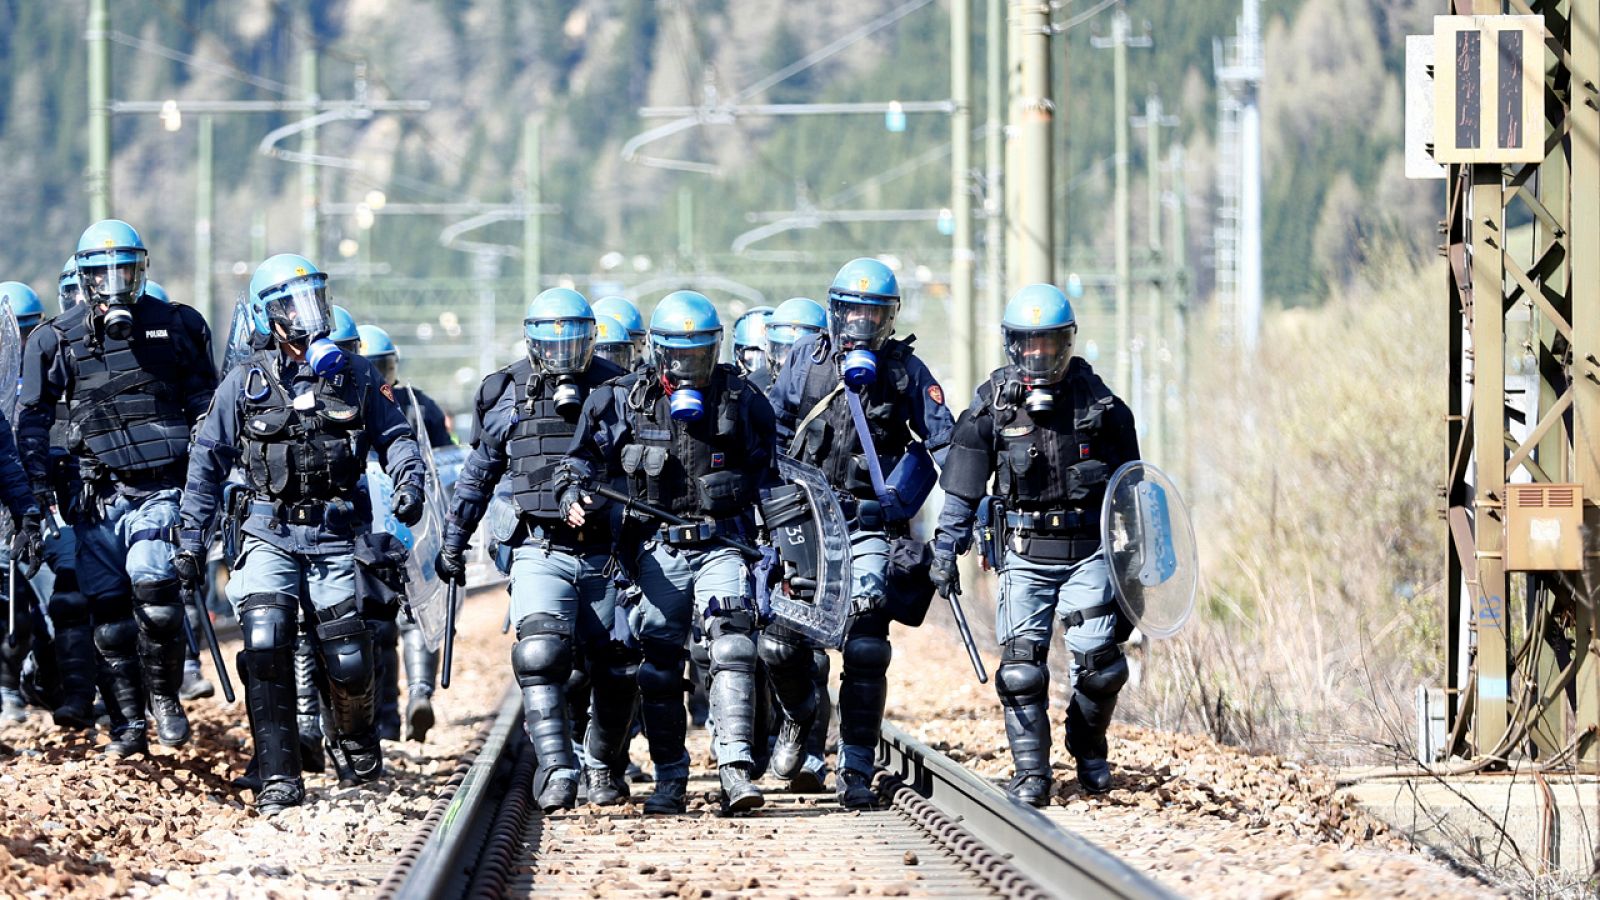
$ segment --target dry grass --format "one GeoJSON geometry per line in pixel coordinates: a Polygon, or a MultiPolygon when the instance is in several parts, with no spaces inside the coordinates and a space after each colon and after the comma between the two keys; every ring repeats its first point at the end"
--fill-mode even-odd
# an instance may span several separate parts
{"type": "Polygon", "coordinates": [[[1126,694],[1131,717],[1162,727],[1199,728],[1226,742],[1293,755],[1364,755],[1408,732],[1414,685],[1435,675],[1439,666],[1444,526],[1435,492],[1445,460],[1446,325],[1436,269],[1405,266],[1379,272],[1318,308],[1274,313],[1266,321],[1258,358],[1246,367],[1202,333],[1195,336],[1191,407],[1191,494],[1205,573],[1196,619],[1182,638],[1149,648],[1141,689],[1126,694]]]}

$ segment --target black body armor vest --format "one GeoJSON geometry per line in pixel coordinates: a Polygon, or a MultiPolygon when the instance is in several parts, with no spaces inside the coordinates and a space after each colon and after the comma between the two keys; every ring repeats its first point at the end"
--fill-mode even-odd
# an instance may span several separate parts
{"type": "Polygon", "coordinates": [[[747,443],[741,411],[743,391],[749,389],[730,364],[718,364],[713,377],[706,414],[695,422],[682,422],[671,419],[669,401],[654,369],[644,370],[633,383],[625,404],[633,441],[621,451],[621,466],[628,479],[632,494],[650,504],[683,517],[729,518],[752,508],[757,498],[746,476],[742,456],[747,443]]]}
{"type": "Polygon", "coordinates": [[[506,443],[511,489],[521,515],[552,521],[562,519],[553,477],[569,446],[576,430],[577,408],[568,417],[559,412],[553,397],[557,383],[556,379],[535,374],[515,383],[517,418],[506,443]]]}
{"type": "Polygon", "coordinates": [[[87,310],[52,320],[72,371],[72,387],[66,401],[69,422],[62,444],[75,455],[91,459],[123,480],[185,463],[188,451],[190,430],[178,386],[187,380],[186,363],[175,350],[179,319],[160,301],[146,298],[139,302],[133,339],[123,342],[96,333],[94,320],[87,310]]]}
{"type": "Polygon", "coordinates": [[[1109,389],[1093,370],[1075,360],[1063,384],[1057,387],[1054,410],[1034,416],[1023,406],[1026,390],[1013,366],[999,370],[986,385],[993,419],[998,491],[1013,508],[1025,511],[1078,510],[1098,512],[1112,468],[1103,458],[1105,418],[1116,400],[1109,389]]]}
{"type": "Polygon", "coordinates": [[[365,469],[366,455],[356,453],[357,436],[363,430],[365,417],[358,390],[348,368],[333,379],[318,378],[311,393],[316,402],[312,410],[296,410],[289,392],[276,376],[278,361],[262,352],[244,365],[252,366],[244,381],[241,465],[252,488],[258,493],[289,504],[351,498],[365,469]],[[261,400],[251,401],[248,396],[266,386],[261,400]]]}
{"type": "MultiPolygon", "coordinates": [[[[890,472],[914,437],[907,424],[916,395],[905,361],[911,356],[914,337],[888,340],[876,354],[879,368],[876,379],[862,396],[862,408],[883,472],[890,472]]],[[[876,499],[868,466],[847,399],[842,391],[834,395],[823,413],[813,419],[794,444],[794,457],[821,470],[831,483],[862,499],[876,499]]],[[[828,339],[825,335],[813,349],[823,357],[813,356],[795,364],[809,365],[797,414],[804,420],[815,406],[838,387],[842,378],[828,339]]]]}

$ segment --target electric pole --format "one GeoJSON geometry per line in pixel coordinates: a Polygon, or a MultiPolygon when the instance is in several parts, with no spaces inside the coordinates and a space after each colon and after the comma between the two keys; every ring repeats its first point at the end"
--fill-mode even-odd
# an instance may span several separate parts
{"type": "Polygon", "coordinates": [[[1187,268],[1187,197],[1185,181],[1185,154],[1182,144],[1176,144],[1169,150],[1169,166],[1171,173],[1171,213],[1167,220],[1170,231],[1167,243],[1171,265],[1168,270],[1173,309],[1175,314],[1171,338],[1173,362],[1173,378],[1177,393],[1177,405],[1173,428],[1169,430],[1170,462],[1176,464],[1182,484],[1194,484],[1189,464],[1191,446],[1188,436],[1189,360],[1189,280],[1187,268]]]}
{"type": "Polygon", "coordinates": [[[986,120],[985,143],[986,180],[984,199],[986,267],[988,282],[982,319],[982,351],[978,358],[978,377],[998,367],[1001,353],[999,327],[1006,296],[1004,249],[1005,209],[1004,134],[1006,83],[1005,50],[1005,0],[987,0],[986,51],[986,120]]]}
{"type": "Polygon", "coordinates": [[[953,216],[951,286],[955,317],[950,344],[956,397],[970,397],[977,379],[978,335],[976,311],[974,305],[974,254],[972,242],[971,127],[971,20],[973,0],[951,0],[951,69],[953,110],[950,118],[952,135],[951,210],[953,216]]]}
{"type": "Polygon", "coordinates": [[[1150,393],[1149,422],[1149,444],[1155,454],[1154,460],[1163,464],[1168,463],[1166,387],[1169,383],[1170,337],[1164,288],[1170,272],[1166,269],[1162,241],[1162,205],[1160,128],[1176,126],[1178,119],[1164,116],[1160,99],[1153,94],[1147,96],[1144,116],[1134,120],[1134,124],[1146,128],[1145,164],[1147,181],[1147,248],[1149,276],[1147,283],[1148,301],[1143,329],[1143,342],[1148,360],[1147,385],[1135,385],[1136,392],[1141,395],[1150,393]]]}
{"type": "Polygon", "coordinates": [[[1135,339],[1131,298],[1130,219],[1129,213],[1127,84],[1126,51],[1128,47],[1148,47],[1151,43],[1148,37],[1132,38],[1127,13],[1119,8],[1113,17],[1111,38],[1091,40],[1095,48],[1111,48],[1114,54],[1113,123],[1115,139],[1114,164],[1114,207],[1116,342],[1115,392],[1137,408],[1137,402],[1132,383],[1132,345],[1135,339]]]}
{"type": "Polygon", "coordinates": [[[111,77],[109,39],[109,0],[91,0],[87,28],[85,34],[87,44],[88,140],[88,163],[85,175],[91,221],[97,221],[111,217],[111,111],[110,107],[111,77]]]}
{"type": "MultiPolygon", "coordinates": [[[[319,168],[313,161],[301,165],[303,253],[314,260],[320,255],[319,205],[319,168]]],[[[319,56],[317,48],[313,46],[303,49],[301,57],[301,71],[302,91],[312,103],[320,102],[319,75],[319,56]]],[[[313,125],[301,131],[301,153],[308,158],[315,158],[318,153],[317,128],[313,125]]]]}
{"type": "Polygon", "coordinates": [[[1022,93],[1018,126],[1021,151],[1020,184],[1028,186],[1020,195],[1021,241],[1020,284],[1054,283],[1053,196],[1053,155],[1051,145],[1054,104],[1051,96],[1050,49],[1052,30],[1049,5],[1038,0],[1018,0],[1015,9],[1019,22],[1022,59],[1022,93]]]}
{"type": "Polygon", "coordinates": [[[210,322],[215,323],[221,321],[221,311],[214,306],[212,289],[213,267],[212,223],[214,212],[213,143],[213,120],[210,115],[200,116],[197,137],[196,197],[194,281],[192,298],[194,307],[210,322]]]}
{"type": "Polygon", "coordinates": [[[542,201],[542,167],[541,124],[535,117],[528,117],[524,123],[523,146],[523,162],[526,197],[523,221],[524,249],[523,283],[524,303],[531,302],[539,293],[542,271],[542,226],[540,209],[542,201]]]}

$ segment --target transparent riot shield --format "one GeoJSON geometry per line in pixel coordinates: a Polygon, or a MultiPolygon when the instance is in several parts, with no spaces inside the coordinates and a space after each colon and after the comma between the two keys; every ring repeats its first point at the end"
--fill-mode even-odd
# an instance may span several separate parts
{"type": "Polygon", "coordinates": [[[1142,632],[1151,638],[1168,638],[1180,631],[1193,612],[1199,576],[1196,542],[1188,509],[1174,484],[1161,470],[1149,463],[1137,461],[1122,465],[1109,480],[1103,503],[1101,523],[1103,541],[1119,606],[1142,632]]]}
{"type": "Polygon", "coordinates": [[[20,390],[22,347],[20,329],[9,302],[0,306],[0,411],[14,430],[20,390]]]}
{"type": "Polygon", "coordinates": [[[253,353],[252,339],[254,334],[254,324],[245,293],[241,292],[237,297],[227,333],[227,342],[224,349],[220,375],[224,377],[253,353]]]}
{"type": "Polygon", "coordinates": [[[779,585],[770,595],[771,613],[776,620],[825,647],[838,647],[842,644],[850,612],[851,559],[850,538],[847,522],[833,490],[820,470],[783,455],[778,455],[778,469],[783,480],[804,490],[812,515],[809,520],[795,527],[805,528],[819,546],[817,588],[813,595],[803,599],[791,593],[787,585],[779,585]]]}
{"type": "MultiPolygon", "coordinates": [[[[392,514],[393,481],[381,468],[375,457],[369,459],[367,477],[368,490],[372,501],[374,525],[392,534],[408,548],[406,601],[429,649],[437,650],[443,642],[446,628],[448,587],[435,571],[433,562],[442,546],[446,502],[430,447],[424,438],[417,442],[426,467],[424,482],[425,501],[422,519],[414,526],[407,526],[399,522],[392,514]]],[[[413,430],[424,435],[418,407],[413,403],[410,407],[413,430]]]]}

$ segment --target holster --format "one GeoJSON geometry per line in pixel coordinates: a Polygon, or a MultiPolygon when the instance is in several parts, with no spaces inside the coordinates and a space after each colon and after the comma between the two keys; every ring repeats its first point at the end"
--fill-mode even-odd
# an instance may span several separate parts
{"type": "Polygon", "coordinates": [[[363,618],[384,621],[395,621],[405,597],[407,547],[389,532],[366,532],[355,538],[354,555],[356,566],[356,597],[363,618]]]}

